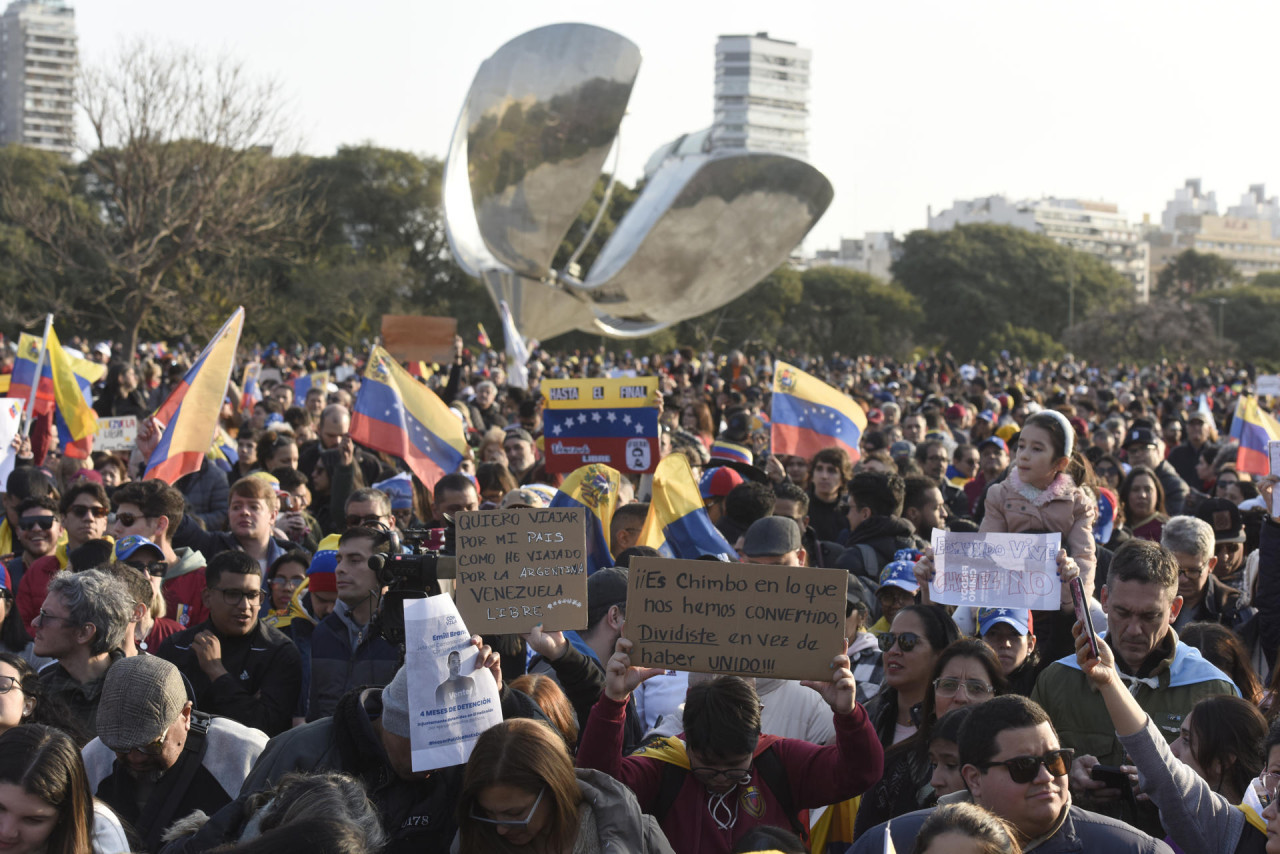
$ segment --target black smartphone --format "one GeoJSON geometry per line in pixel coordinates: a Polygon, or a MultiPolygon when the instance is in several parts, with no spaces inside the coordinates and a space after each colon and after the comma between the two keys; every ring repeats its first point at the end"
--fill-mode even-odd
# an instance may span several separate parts
{"type": "Polygon", "coordinates": [[[1076,619],[1083,624],[1085,630],[1088,634],[1091,656],[1099,659],[1099,639],[1093,625],[1088,605],[1088,598],[1084,592],[1082,579],[1078,575],[1069,582],[1071,589],[1076,619]]]}
{"type": "Polygon", "coordinates": [[[1123,799],[1130,803],[1136,803],[1131,781],[1128,774],[1118,766],[1112,766],[1099,764],[1094,766],[1090,772],[1091,779],[1105,783],[1108,788],[1114,788],[1121,791],[1123,799]]]}

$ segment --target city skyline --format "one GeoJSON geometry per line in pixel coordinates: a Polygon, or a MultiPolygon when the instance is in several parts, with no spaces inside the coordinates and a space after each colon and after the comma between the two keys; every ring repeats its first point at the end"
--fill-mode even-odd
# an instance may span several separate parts
{"type": "Polygon", "coordinates": [[[579,2],[525,5],[499,0],[483,9],[392,0],[370,5],[229,0],[211,12],[148,0],[119,0],[110,4],[76,4],[82,60],[91,64],[109,58],[123,40],[143,38],[239,57],[252,72],[281,81],[306,152],[321,154],[361,141],[443,157],[463,97],[480,62],[508,39],[544,24],[575,20],[605,26],[635,41],[645,56],[623,129],[619,178],[634,184],[653,149],[679,135],[709,127],[713,118],[715,43],[720,34],[765,32],[813,51],[809,128],[810,161],[829,176],[837,192],[833,205],[805,243],[809,252],[870,231],[906,232],[927,226],[926,209],[941,210],[957,200],[1002,194],[1010,198],[1062,197],[1112,202],[1133,223],[1148,213],[1155,222],[1176,189],[1195,176],[1229,206],[1257,182],[1280,189],[1280,166],[1269,146],[1280,120],[1265,110],[1266,52],[1244,44],[1239,34],[1268,31],[1280,22],[1280,9],[1256,2],[1209,9],[1182,4],[1130,3],[1022,4],[1010,2],[859,6],[813,2],[773,4],[748,1],[725,9],[657,1],[639,15],[629,7],[579,2]]]}

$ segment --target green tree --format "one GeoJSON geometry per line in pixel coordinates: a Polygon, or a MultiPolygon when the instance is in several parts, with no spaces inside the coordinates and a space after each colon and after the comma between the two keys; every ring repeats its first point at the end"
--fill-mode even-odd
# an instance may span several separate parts
{"type": "Polygon", "coordinates": [[[1064,333],[1063,342],[1072,352],[1095,363],[1112,364],[1123,362],[1150,363],[1165,359],[1201,362],[1229,355],[1229,347],[1217,339],[1213,323],[1205,305],[1200,302],[1187,303],[1174,300],[1157,300],[1147,304],[1134,304],[1115,310],[1097,310],[1064,333]]]}
{"type": "Polygon", "coordinates": [[[1155,294],[1162,297],[1183,296],[1193,296],[1207,291],[1234,287],[1242,282],[1242,276],[1232,263],[1215,253],[1200,253],[1193,249],[1187,249],[1178,255],[1160,271],[1156,279],[1155,294]]]}
{"type": "Polygon", "coordinates": [[[1198,311],[1204,311],[1206,318],[1205,335],[1216,342],[1220,317],[1224,345],[1246,362],[1252,362],[1269,370],[1280,369],[1280,354],[1276,351],[1275,342],[1280,339],[1280,288],[1254,285],[1223,291],[1203,293],[1193,298],[1190,304],[1198,311]]]}
{"type": "Polygon", "coordinates": [[[785,346],[808,352],[880,353],[902,357],[910,353],[924,315],[917,300],[898,284],[884,282],[866,273],[833,266],[818,266],[804,271],[802,275],[803,291],[801,300],[792,307],[780,338],[785,346]]]}
{"type": "Polygon", "coordinates": [[[950,350],[961,358],[980,357],[984,347],[992,347],[992,334],[1004,329],[1006,324],[1015,329],[1034,330],[1057,340],[1067,326],[1073,300],[1075,317],[1122,307],[1132,300],[1132,285],[1101,259],[1059,245],[1045,236],[1005,226],[968,224],[945,232],[915,231],[904,238],[902,255],[893,268],[895,279],[917,299],[924,313],[921,345],[950,350]]]}
{"type": "Polygon", "coordinates": [[[1252,287],[1271,288],[1280,288],[1280,272],[1272,271],[1258,273],[1249,283],[1252,287]]]}

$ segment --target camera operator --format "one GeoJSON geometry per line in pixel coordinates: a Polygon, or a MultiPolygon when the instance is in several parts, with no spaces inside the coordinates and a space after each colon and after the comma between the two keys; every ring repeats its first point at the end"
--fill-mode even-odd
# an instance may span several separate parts
{"type": "Polygon", "coordinates": [[[391,532],[361,526],[348,528],[339,540],[336,573],[338,601],[332,612],[317,624],[312,635],[310,669],[311,673],[307,720],[312,721],[332,714],[340,698],[357,686],[386,686],[395,675],[401,657],[398,648],[387,641],[371,624],[380,606],[384,590],[368,560],[374,555],[386,556],[391,550],[391,532]]]}

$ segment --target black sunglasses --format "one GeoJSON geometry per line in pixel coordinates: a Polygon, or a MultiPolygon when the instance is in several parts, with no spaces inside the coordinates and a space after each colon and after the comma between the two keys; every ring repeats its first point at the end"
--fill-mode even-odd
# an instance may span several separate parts
{"type": "Polygon", "coordinates": [[[1074,755],[1074,749],[1057,749],[1038,756],[1019,756],[1008,760],[979,764],[984,771],[996,766],[1003,766],[1007,768],[1012,781],[1021,784],[1030,783],[1036,778],[1042,765],[1055,777],[1065,776],[1068,772],[1074,755]]]}
{"type": "Polygon", "coordinates": [[[925,641],[923,637],[911,632],[896,633],[888,632],[880,635],[878,641],[880,649],[885,652],[891,650],[896,642],[903,653],[909,653],[919,644],[925,641]]]}
{"type": "Polygon", "coordinates": [[[37,527],[47,531],[52,529],[55,519],[51,514],[50,516],[25,517],[19,520],[19,528],[24,531],[29,531],[37,527]]]}

